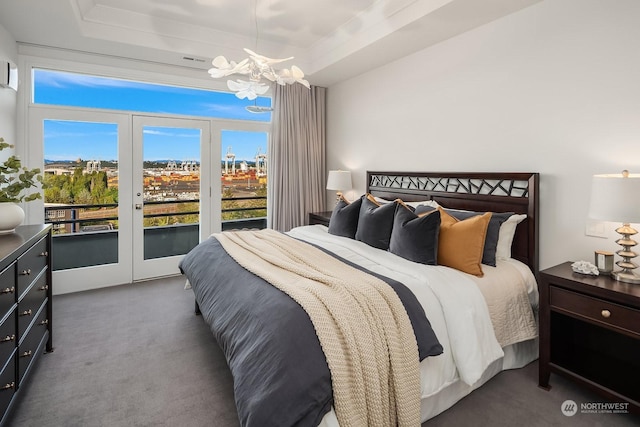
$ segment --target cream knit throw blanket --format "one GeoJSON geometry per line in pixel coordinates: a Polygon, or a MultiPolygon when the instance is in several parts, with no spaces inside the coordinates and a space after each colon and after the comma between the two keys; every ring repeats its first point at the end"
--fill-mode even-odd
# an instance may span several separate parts
{"type": "Polygon", "coordinates": [[[307,312],[314,326],[331,372],[335,411],[341,427],[358,426],[420,426],[420,387],[419,358],[416,340],[408,315],[394,290],[382,280],[347,265],[313,246],[272,230],[266,230],[231,232],[214,234],[229,255],[242,266],[290,296],[307,312]]]}

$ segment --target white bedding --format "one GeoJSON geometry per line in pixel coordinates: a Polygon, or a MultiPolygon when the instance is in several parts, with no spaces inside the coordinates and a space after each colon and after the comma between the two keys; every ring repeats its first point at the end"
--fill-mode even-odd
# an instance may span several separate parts
{"type": "MultiPolygon", "coordinates": [[[[429,266],[415,263],[355,240],[328,234],[326,227],[319,225],[298,227],[287,233],[291,236],[322,247],[358,265],[398,281],[411,289],[421,304],[444,350],[443,355],[427,358],[421,362],[421,389],[423,421],[440,413],[503,369],[522,366],[537,357],[537,348],[534,340],[503,349],[496,338],[486,299],[500,294],[487,286],[497,284],[502,287],[513,287],[511,292],[531,301],[532,305],[537,306],[538,297],[535,279],[527,266],[515,260],[498,261],[497,267],[487,267],[490,271],[486,281],[444,266],[429,266]],[[517,347],[525,347],[524,355],[512,354],[517,347]],[[508,351],[508,363],[505,367],[505,352],[508,351]]],[[[505,314],[518,317],[505,319],[508,324],[530,325],[534,315],[532,309],[525,320],[527,313],[513,312],[505,314]]],[[[321,425],[328,426],[338,425],[332,410],[323,420],[321,425]]]]}

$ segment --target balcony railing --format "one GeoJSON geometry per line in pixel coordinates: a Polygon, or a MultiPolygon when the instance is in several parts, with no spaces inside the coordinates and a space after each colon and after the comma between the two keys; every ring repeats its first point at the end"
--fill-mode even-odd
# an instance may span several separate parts
{"type": "MultiPolygon", "coordinates": [[[[61,205],[45,206],[45,222],[53,224],[54,232],[52,258],[53,270],[58,270],[114,263],[118,263],[118,204],[94,204],[90,205],[61,205]]],[[[199,242],[199,222],[183,222],[177,221],[163,225],[144,225],[144,258],[148,259],[185,254],[199,242]]],[[[222,231],[238,229],[259,229],[266,228],[266,216],[222,220],[222,231]]],[[[190,215],[199,215],[199,211],[195,210],[162,212],[148,212],[142,214],[145,219],[180,217],[186,217],[190,215]]],[[[168,205],[179,205],[187,203],[200,203],[196,198],[191,200],[153,201],[144,203],[145,207],[168,205]]],[[[266,210],[266,207],[235,207],[222,209],[222,213],[239,213],[266,210]]],[[[266,200],[266,197],[243,197],[239,198],[223,198],[222,202],[229,201],[266,200]]]]}

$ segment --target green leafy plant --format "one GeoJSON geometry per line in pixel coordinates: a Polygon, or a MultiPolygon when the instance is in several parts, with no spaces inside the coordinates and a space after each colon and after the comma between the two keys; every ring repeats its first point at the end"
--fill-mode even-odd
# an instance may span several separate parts
{"type": "MultiPolygon", "coordinates": [[[[0,202],[11,202],[18,203],[24,201],[26,202],[41,198],[41,194],[37,192],[27,195],[25,194],[25,190],[37,186],[37,182],[43,185],[43,179],[40,168],[29,169],[22,167],[21,162],[15,155],[9,157],[6,161],[0,164],[0,202]]],[[[13,145],[6,143],[0,136],[0,151],[9,148],[13,148],[13,145]]]]}

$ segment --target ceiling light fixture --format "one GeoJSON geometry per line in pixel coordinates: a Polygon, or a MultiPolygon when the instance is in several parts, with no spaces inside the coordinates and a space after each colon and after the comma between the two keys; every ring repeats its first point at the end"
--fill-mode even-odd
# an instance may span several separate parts
{"type": "MultiPolygon", "coordinates": [[[[239,62],[229,61],[223,56],[218,56],[212,60],[213,67],[207,71],[212,78],[220,78],[230,76],[234,74],[247,75],[249,80],[236,79],[227,81],[227,85],[230,90],[236,92],[236,98],[253,100],[267,92],[272,82],[282,85],[299,83],[310,89],[309,82],[304,79],[304,72],[294,64],[290,69],[275,69],[273,65],[293,59],[293,57],[281,59],[274,59],[258,54],[248,48],[243,49],[250,56],[239,62]]],[[[256,30],[256,44],[257,46],[258,33],[256,5],[254,2],[254,18],[256,30]]]]}
{"type": "Polygon", "coordinates": [[[250,105],[245,107],[246,110],[252,113],[264,113],[273,111],[273,108],[268,106],[258,106],[254,99],[254,105],[250,105]]]}

